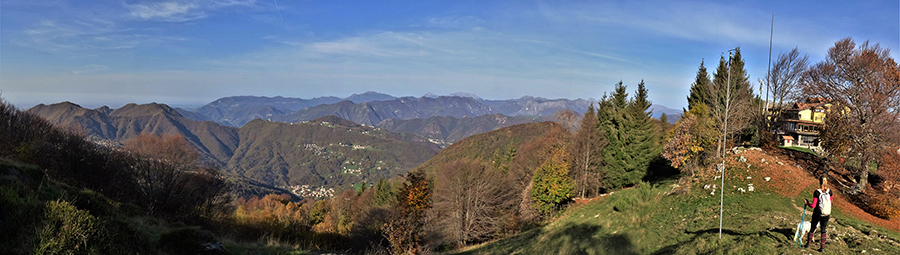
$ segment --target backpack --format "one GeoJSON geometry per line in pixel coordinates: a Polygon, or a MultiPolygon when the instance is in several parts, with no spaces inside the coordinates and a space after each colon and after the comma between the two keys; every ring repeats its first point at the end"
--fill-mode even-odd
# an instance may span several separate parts
{"type": "Polygon", "coordinates": [[[819,203],[819,209],[820,209],[823,216],[827,216],[830,215],[831,211],[832,202],[831,201],[830,189],[826,189],[825,193],[821,191],[818,197],[819,203]]]}

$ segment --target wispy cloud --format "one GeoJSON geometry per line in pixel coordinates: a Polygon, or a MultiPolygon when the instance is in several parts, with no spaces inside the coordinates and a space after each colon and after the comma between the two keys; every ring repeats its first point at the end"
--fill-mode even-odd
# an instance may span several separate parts
{"type": "Polygon", "coordinates": [[[154,3],[127,5],[127,7],[130,11],[129,16],[140,20],[170,22],[185,22],[209,17],[209,11],[236,6],[250,6],[254,4],[256,0],[212,0],[210,1],[181,1],[159,2],[154,3]]]}
{"type": "MultiPolygon", "coordinates": [[[[542,14],[550,20],[558,22],[585,22],[601,26],[609,26],[633,29],[654,35],[704,42],[727,42],[758,45],[769,45],[770,11],[709,2],[684,2],[658,1],[651,4],[640,2],[611,2],[556,6],[543,5],[540,9],[542,14]]],[[[781,38],[774,43],[786,47],[814,44],[818,45],[823,36],[814,31],[820,31],[820,25],[787,16],[779,16],[775,37],[781,38]]]]}
{"type": "Polygon", "coordinates": [[[118,50],[131,49],[142,45],[147,46],[157,45],[166,42],[186,40],[182,37],[163,35],[153,35],[132,29],[119,28],[113,23],[101,20],[82,20],[66,23],[46,20],[33,25],[21,32],[23,36],[12,39],[19,46],[32,48],[48,52],[64,52],[72,54],[82,51],[101,50],[118,50]]]}
{"type": "Polygon", "coordinates": [[[162,3],[140,4],[129,6],[130,11],[130,16],[136,18],[144,20],[149,20],[173,22],[181,22],[204,18],[208,16],[204,11],[198,9],[199,5],[195,3],[163,2],[162,3]]]}
{"type": "MultiPolygon", "coordinates": [[[[662,76],[640,76],[639,72],[624,72],[620,70],[600,68],[604,66],[637,66],[626,58],[574,49],[551,38],[540,40],[484,30],[443,30],[439,31],[385,31],[326,41],[312,42],[297,41],[286,42],[283,46],[203,64],[214,67],[213,71],[240,70],[248,75],[264,77],[272,90],[286,89],[277,84],[337,84],[349,94],[357,91],[374,90],[401,95],[420,95],[427,92],[446,93],[469,91],[487,98],[509,98],[528,94],[549,97],[586,98],[602,95],[601,85],[623,79],[627,82],[636,84],[641,78],[664,80],[662,76]]],[[[309,87],[310,91],[320,89],[309,87]]]]}
{"type": "Polygon", "coordinates": [[[247,7],[255,5],[255,0],[198,0],[194,1],[179,1],[127,4],[119,6],[114,5],[88,8],[78,8],[61,3],[57,6],[58,10],[66,10],[64,15],[57,15],[53,18],[36,19],[33,24],[27,24],[9,40],[19,46],[33,48],[49,52],[64,52],[71,53],[88,50],[122,50],[145,46],[154,46],[169,42],[187,40],[183,37],[176,36],[134,21],[183,22],[197,20],[211,16],[213,11],[236,7],[247,7]]]}

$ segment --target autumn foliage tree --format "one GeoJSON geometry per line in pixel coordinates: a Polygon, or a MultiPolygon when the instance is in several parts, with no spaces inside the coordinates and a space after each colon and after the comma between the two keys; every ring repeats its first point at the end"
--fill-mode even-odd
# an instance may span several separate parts
{"type": "Polygon", "coordinates": [[[829,50],[825,60],[814,65],[802,76],[803,91],[806,95],[826,98],[832,105],[826,119],[824,130],[820,137],[825,148],[830,156],[851,159],[860,162],[855,171],[858,178],[857,191],[865,190],[871,165],[877,155],[888,146],[898,144],[899,136],[895,131],[900,123],[900,68],[889,55],[889,50],[881,47],[877,44],[872,45],[866,42],[858,46],[850,37],[837,41],[829,50]]]}
{"type": "Polygon", "coordinates": [[[706,105],[701,104],[694,107],[689,111],[677,122],[675,127],[668,133],[668,141],[664,146],[662,156],[671,162],[672,166],[692,175],[696,174],[697,170],[706,165],[708,160],[712,155],[711,149],[715,147],[715,143],[718,133],[712,120],[707,114],[707,109],[706,105]]]}
{"type": "Polygon", "coordinates": [[[543,163],[535,172],[530,193],[537,209],[544,214],[551,214],[555,212],[571,200],[575,186],[568,174],[569,166],[565,159],[565,152],[563,148],[559,148],[553,152],[552,156],[543,163]]]}
{"type": "Polygon", "coordinates": [[[425,216],[428,209],[432,207],[432,193],[429,187],[429,182],[423,171],[419,170],[408,173],[405,182],[397,195],[396,217],[385,225],[384,235],[391,244],[391,252],[394,254],[419,254],[423,253],[425,216]]]}

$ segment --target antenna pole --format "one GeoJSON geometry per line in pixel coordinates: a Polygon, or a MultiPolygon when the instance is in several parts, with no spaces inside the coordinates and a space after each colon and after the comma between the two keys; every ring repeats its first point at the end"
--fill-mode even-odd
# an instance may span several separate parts
{"type": "Polygon", "coordinates": [[[727,132],[728,116],[730,105],[730,92],[731,88],[730,84],[731,70],[731,66],[732,54],[735,49],[731,49],[733,50],[729,50],[729,58],[726,64],[727,71],[728,73],[726,83],[726,89],[725,112],[725,118],[723,131],[722,146],[722,162],[720,166],[721,176],[720,204],[720,210],[719,239],[721,239],[722,233],[723,211],[724,191],[725,156],[725,145],[727,132]]]}
{"type": "MultiPolygon", "coordinates": [[[[770,78],[771,66],[772,46],[774,26],[774,9],[772,12],[771,26],[770,29],[770,43],[768,61],[766,80],[766,90],[765,109],[763,109],[767,112],[768,110],[768,99],[770,87],[770,83],[771,79],[770,78]]],[[[768,125],[765,127],[768,129],[768,125]]],[[[774,96],[773,99],[774,101],[774,96]]],[[[765,114],[768,115],[767,113],[765,114]]]]}

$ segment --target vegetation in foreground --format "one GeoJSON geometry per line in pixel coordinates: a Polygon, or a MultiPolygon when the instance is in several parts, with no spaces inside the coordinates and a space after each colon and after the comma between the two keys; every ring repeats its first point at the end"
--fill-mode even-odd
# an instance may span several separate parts
{"type": "MultiPolygon", "coordinates": [[[[811,249],[794,248],[792,239],[796,223],[800,221],[802,198],[811,196],[814,186],[796,187],[802,189],[797,197],[786,197],[774,186],[783,185],[794,188],[793,179],[764,181],[767,170],[763,170],[754,163],[747,169],[745,164],[730,159],[725,186],[722,238],[719,238],[719,189],[705,189],[703,185],[720,182],[712,177],[684,184],[671,180],[654,183],[644,183],[634,188],[614,192],[581,206],[571,208],[558,218],[546,225],[512,237],[460,250],[455,254],[807,254],[815,251],[811,249]],[[754,191],[741,192],[734,187],[748,188],[748,184],[756,184],[754,191]]],[[[900,252],[900,235],[896,231],[861,221],[847,212],[847,208],[835,207],[834,220],[829,226],[829,244],[825,247],[830,254],[845,254],[866,252],[877,254],[895,254],[900,252]]],[[[807,172],[799,172],[794,176],[812,179],[807,172]]]]}

